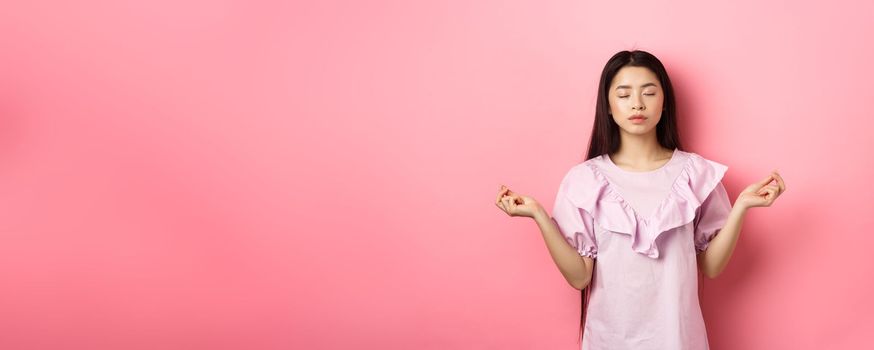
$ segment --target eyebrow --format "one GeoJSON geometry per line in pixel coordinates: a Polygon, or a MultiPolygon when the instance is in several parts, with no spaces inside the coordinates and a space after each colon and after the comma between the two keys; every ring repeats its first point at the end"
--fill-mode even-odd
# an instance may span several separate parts
{"type": "MultiPolygon", "coordinates": [[[[626,89],[631,88],[631,86],[627,85],[621,85],[616,87],[616,90],[625,88],[626,89]]],[[[647,83],[642,85],[639,87],[644,88],[650,86],[656,86],[656,84],[654,83],[647,83]]]]}

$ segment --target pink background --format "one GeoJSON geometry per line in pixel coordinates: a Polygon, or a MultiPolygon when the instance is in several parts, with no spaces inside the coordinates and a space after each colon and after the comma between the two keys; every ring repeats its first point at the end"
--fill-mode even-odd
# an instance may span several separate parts
{"type": "Polygon", "coordinates": [[[831,1],[825,6],[794,2],[739,1],[705,5],[700,2],[462,1],[313,1],[307,2],[157,1],[9,2],[0,15],[0,349],[341,349],[576,349],[580,293],[568,286],[553,263],[532,220],[507,217],[492,204],[501,184],[534,197],[550,209],[562,174],[583,158],[591,127],[598,76],[606,60],[618,50],[638,48],[652,52],[666,64],[678,93],[681,131],[687,149],[730,166],[724,181],[733,200],[743,187],[778,169],[789,188],[773,207],[750,210],[735,255],[722,276],[702,282],[702,305],[713,349],[848,349],[864,347],[874,321],[872,266],[871,164],[874,55],[871,1],[831,1]]]}

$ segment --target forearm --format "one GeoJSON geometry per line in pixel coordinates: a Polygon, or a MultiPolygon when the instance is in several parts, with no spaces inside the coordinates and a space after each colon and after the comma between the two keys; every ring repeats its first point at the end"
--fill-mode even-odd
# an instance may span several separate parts
{"type": "Polygon", "coordinates": [[[721,274],[731,257],[735,248],[741,230],[744,217],[747,209],[739,205],[734,205],[727,219],[726,223],[716,236],[710,241],[708,247],[704,252],[700,253],[698,259],[700,268],[705,275],[710,278],[714,278],[721,274]]]}
{"type": "Polygon", "coordinates": [[[593,267],[593,259],[581,256],[574,247],[567,242],[550,215],[545,210],[539,209],[533,217],[538,226],[542,234],[544,241],[553,260],[561,273],[570,285],[577,289],[582,289],[586,287],[590,281],[593,267]]]}

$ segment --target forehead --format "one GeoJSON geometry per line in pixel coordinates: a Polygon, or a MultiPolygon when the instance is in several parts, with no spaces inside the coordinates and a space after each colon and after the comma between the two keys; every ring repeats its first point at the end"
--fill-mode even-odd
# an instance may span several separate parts
{"type": "Polygon", "coordinates": [[[655,73],[648,68],[644,67],[637,67],[627,66],[620,69],[614,77],[611,83],[611,89],[620,85],[626,85],[635,88],[648,83],[653,83],[659,86],[659,80],[655,73]]]}

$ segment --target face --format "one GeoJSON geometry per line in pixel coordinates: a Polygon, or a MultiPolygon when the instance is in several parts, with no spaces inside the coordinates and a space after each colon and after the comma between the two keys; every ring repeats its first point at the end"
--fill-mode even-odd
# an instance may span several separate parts
{"type": "Polygon", "coordinates": [[[637,67],[627,66],[620,69],[614,77],[612,81],[608,92],[610,108],[613,120],[626,132],[634,134],[645,134],[654,131],[661,117],[663,110],[664,94],[658,78],[651,70],[645,67],[637,67]],[[635,115],[643,115],[643,120],[628,119],[635,115]]]}

